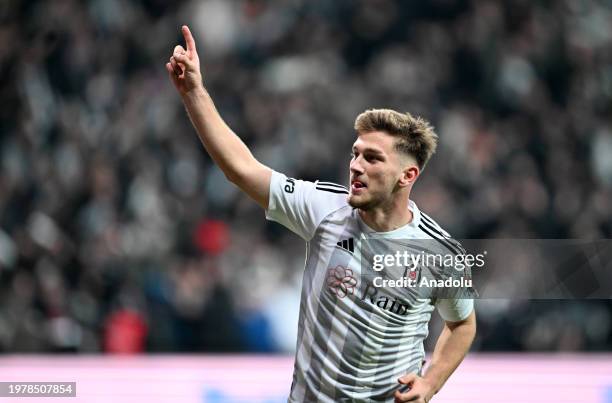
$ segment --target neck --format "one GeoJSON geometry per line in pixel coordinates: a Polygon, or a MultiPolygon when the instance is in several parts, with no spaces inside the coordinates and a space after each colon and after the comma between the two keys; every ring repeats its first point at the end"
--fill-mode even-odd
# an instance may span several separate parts
{"type": "Polygon", "coordinates": [[[359,209],[358,212],[362,220],[371,228],[378,232],[386,232],[394,230],[403,226],[411,222],[413,218],[413,213],[408,207],[409,200],[408,197],[402,197],[392,201],[390,205],[378,207],[366,210],[359,209]]]}

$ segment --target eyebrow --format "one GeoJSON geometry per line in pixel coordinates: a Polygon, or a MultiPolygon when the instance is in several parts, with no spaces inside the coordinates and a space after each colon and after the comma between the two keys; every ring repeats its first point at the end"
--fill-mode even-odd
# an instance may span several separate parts
{"type": "MultiPolygon", "coordinates": [[[[374,154],[380,156],[384,156],[384,153],[381,151],[373,148],[369,148],[369,147],[359,152],[366,153],[374,154]]],[[[353,152],[358,151],[356,147],[354,146],[353,145],[352,150],[353,152]]]]}

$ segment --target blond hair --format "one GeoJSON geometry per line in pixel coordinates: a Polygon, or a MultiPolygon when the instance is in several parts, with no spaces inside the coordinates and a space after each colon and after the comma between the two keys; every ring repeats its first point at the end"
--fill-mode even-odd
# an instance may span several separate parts
{"type": "Polygon", "coordinates": [[[398,138],[395,147],[398,151],[409,155],[415,158],[421,171],[435,152],[437,145],[438,137],[430,123],[421,117],[413,117],[409,112],[403,113],[388,109],[370,109],[362,113],[356,118],[354,127],[358,134],[379,131],[385,132],[393,136],[398,138]]]}

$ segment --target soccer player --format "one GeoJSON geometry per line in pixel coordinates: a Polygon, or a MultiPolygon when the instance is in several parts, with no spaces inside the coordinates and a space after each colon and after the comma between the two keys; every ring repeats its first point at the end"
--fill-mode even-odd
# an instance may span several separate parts
{"type": "Polygon", "coordinates": [[[203,84],[195,41],[187,26],[182,26],[186,47],[176,46],[166,66],[169,76],[179,93],[203,145],[225,176],[265,209],[267,219],[277,221],[307,241],[307,257],[303,278],[296,357],[289,402],[387,401],[408,402],[429,402],[464,358],[475,336],[476,324],[472,298],[392,300],[381,289],[358,283],[362,245],[366,238],[436,240],[453,250],[453,245],[445,232],[410,200],[411,189],[436,147],[437,137],[427,121],[390,110],[370,110],[359,115],[355,124],[357,134],[350,163],[350,188],[327,182],[310,182],[289,178],[257,161],[247,147],[221,118],[203,84]],[[422,374],[424,351],[423,345],[432,311],[437,308],[446,323],[438,338],[430,364],[422,374]]]}

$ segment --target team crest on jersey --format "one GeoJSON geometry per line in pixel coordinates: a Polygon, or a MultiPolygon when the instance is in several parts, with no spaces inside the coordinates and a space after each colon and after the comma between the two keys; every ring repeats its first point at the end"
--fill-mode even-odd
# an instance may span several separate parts
{"type": "Polygon", "coordinates": [[[328,269],[327,278],[327,284],[331,292],[340,298],[344,298],[345,296],[354,294],[357,282],[352,270],[339,265],[328,269]]]}

